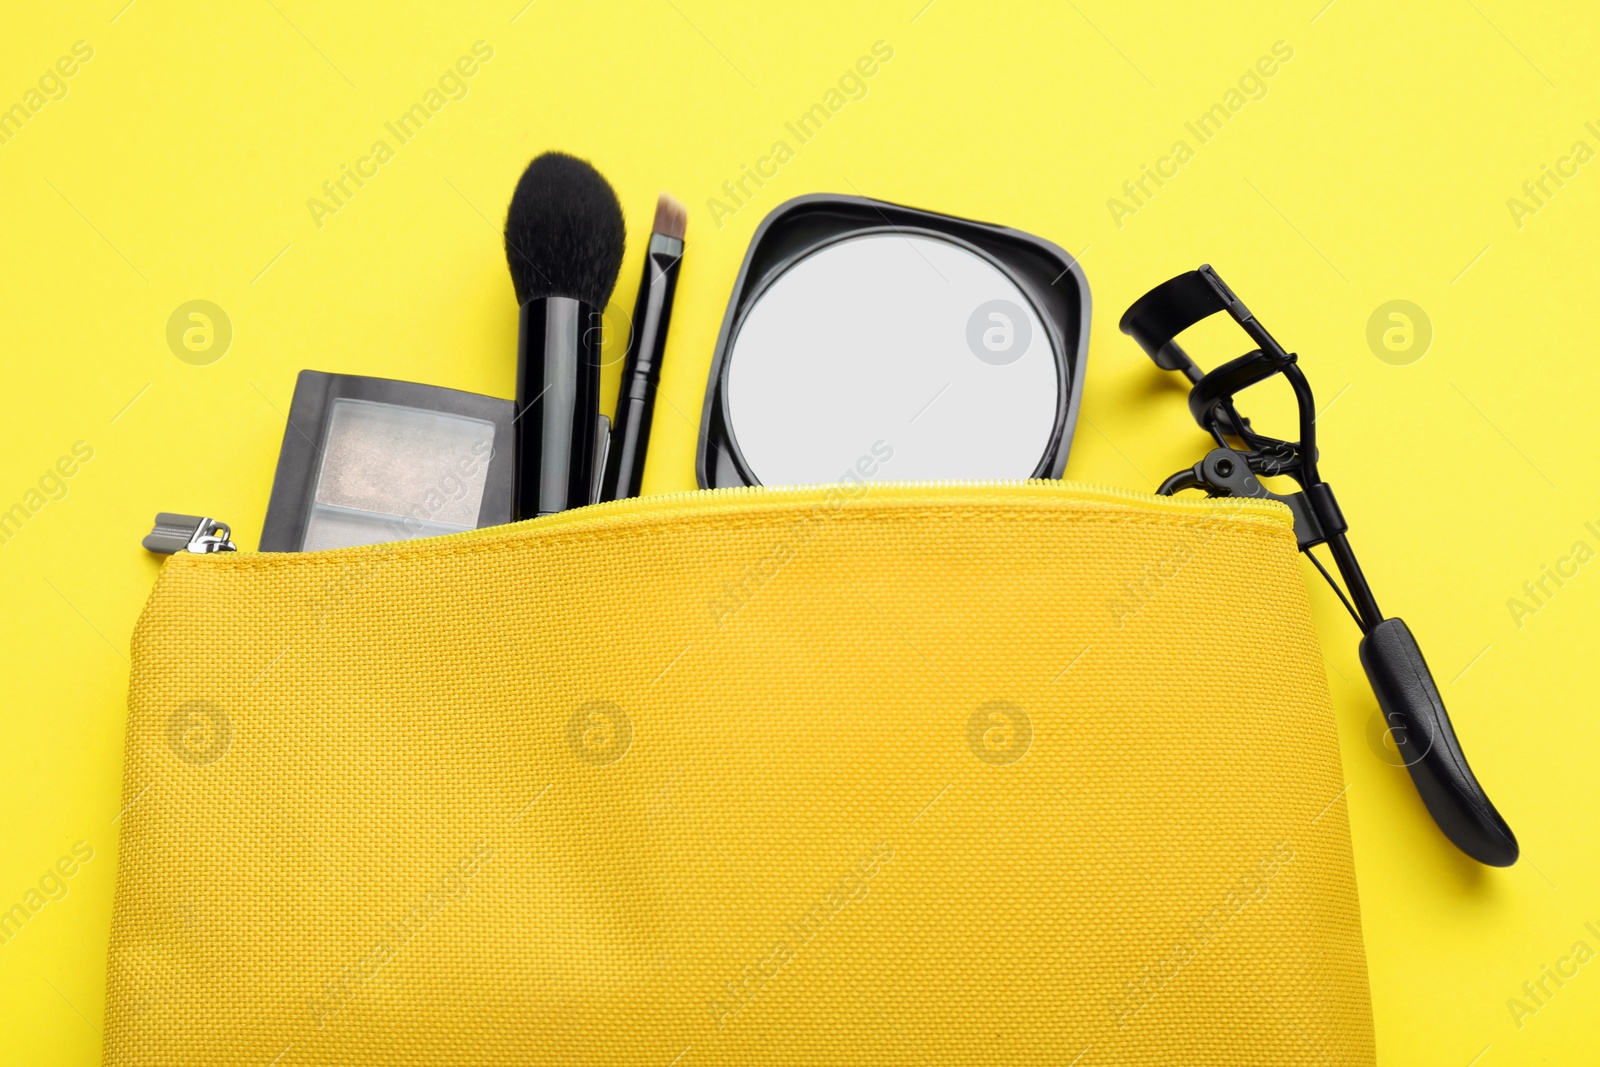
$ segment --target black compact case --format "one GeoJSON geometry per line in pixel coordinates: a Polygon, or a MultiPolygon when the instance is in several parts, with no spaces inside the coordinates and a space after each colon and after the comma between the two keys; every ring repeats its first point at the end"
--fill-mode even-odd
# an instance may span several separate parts
{"type": "MultiPolygon", "coordinates": [[[[774,282],[802,260],[836,242],[871,234],[932,237],[958,246],[982,258],[1008,278],[1032,305],[1054,355],[1057,390],[1054,421],[1046,448],[1032,471],[1017,471],[1016,477],[1060,477],[1066,462],[1081,396],[1090,314],[1090,295],[1085,275],[1075,259],[1054,243],[1015,229],[943,215],[856,196],[813,194],[792,199],[772,211],[756,229],[734,287],[715,348],[704,404],[696,466],[699,485],[706,488],[760,484],[735,435],[728,404],[730,357],[740,330],[755,303],[774,282]]],[[[828,315],[823,306],[815,314],[828,315]]]]}
{"type": "Polygon", "coordinates": [[[411,539],[506,523],[512,520],[514,403],[506,400],[458,390],[380,378],[304,370],[298,376],[260,543],[260,551],[299,551],[411,539]]]}

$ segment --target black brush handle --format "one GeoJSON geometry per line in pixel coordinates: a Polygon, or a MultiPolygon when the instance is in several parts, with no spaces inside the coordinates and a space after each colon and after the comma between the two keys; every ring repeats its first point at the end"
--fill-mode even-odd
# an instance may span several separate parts
{"type": "Polygon", "coordinates": [[[1484,864],[1502,867],[1512,865],[1520,855],[1517,840],[1476,779],[1457,740],[1439,692],[1420,649],[1405,622],[1392,616],[1373,627],[1360,642],[1359,655],[1401,756],[1426,807],[1445,834],[1463,853],[1484,864]]]}
{"type": "Polygon", "coordinates": [[[641,487],[663,357],[684,243],[681,239],[659,233],[653,234],[647,251],[638,297],[635,303],[628,351],[624,364],[611,440],[599,500],[606,501],[638,496],[641,487]]]}
{"type": "Polygon", "coordinates": [[[597,434],[600,367],[601,321],[597,308],[575,298],[557,296],[531,299],[520,308],[519,326],[516,431],[516,514],[519,519],[529,519],[587,505],[591,502],[597,434]]]}

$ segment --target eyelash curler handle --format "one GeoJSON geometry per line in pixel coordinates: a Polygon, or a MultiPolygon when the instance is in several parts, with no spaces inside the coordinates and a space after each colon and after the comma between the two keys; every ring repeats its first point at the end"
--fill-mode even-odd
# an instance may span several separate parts
{"type": "Polygon", "coordinates": [[[1485,865],[1501,867],[1513,865],[1520,854],[1517,840],[1475,777],[1458,742],[1440,694],[1419,647],[1404,621],[1392,616],[1375,625],[1360,641],[1359,655],[1392,737],[1424,804],[1443,832],[1465,853],[1485,865]]]}

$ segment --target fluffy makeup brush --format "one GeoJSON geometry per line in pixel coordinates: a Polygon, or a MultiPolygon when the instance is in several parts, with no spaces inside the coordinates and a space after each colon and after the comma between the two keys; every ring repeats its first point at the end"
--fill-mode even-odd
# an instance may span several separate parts
{"type": "Polygon", "coordinates": [[[506,215],[505,238],[508,264],[520,308],[516,432],[516,511],[519,518],[531,518],[585,505],[594,500],[609,426],[598,413],[602,313],[614,288],[625,249],[625,225],[618,198],[606,180],[587,162],[556,152],[535,157],[520,178],[506,215]]]}
{"type": "Polygon", "coordinates": [[[611,297],[623,259],[626,235],[623,214],[617,196],[604,177],[586,161],[552,151],[536,157],[524,171],[513,194],[505,221],[505,246],[513,285],[519,305],[539,297],[560,296],[582,301],[597,309],[603,309],[611,297]]]}

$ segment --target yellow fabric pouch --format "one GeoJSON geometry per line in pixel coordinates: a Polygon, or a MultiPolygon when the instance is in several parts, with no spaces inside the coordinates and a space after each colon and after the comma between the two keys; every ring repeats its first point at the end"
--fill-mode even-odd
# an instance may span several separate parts
{"type": "Polygon", "coordinates": [[[120,860],[110,951],[106,1064],[326,1064],[891,1065],[1373,1064],[1372,1023],[1338,747],[1288,512],[1273,502],[1185,501],[1030,483],[722,491],[618,503],[454,537],[320,553],[175,556],[164,567],[134,636],[120,860]]]}

